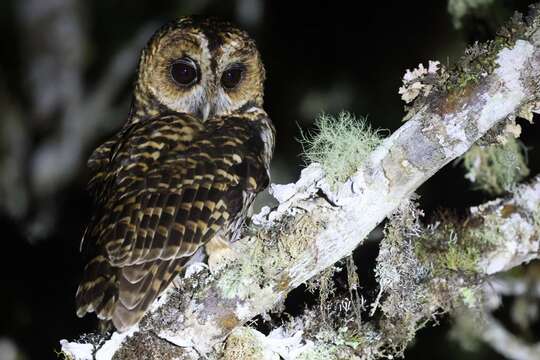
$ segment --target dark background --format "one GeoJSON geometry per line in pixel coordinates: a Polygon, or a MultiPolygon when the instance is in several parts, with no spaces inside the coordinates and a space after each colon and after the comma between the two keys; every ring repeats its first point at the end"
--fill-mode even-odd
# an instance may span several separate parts
{"type": "MultiPolygon", "coordinates": [[[[336,113],[343,109],[367,117],[374,127],[394,130],[400,126],[404,106],[397,92],[405,70],[434,59],[446,64],[457,60],[468,44],[492,38],[496,29],[516,10],[525,11],[530,1],[500,1],[465,18],[461,29],[455,29],[445,1],[376,1],[356,2],[334,1],[150,1],[146,2],[97,0],[84,2],[71,0],[84,30],[82,80],[86,89],[93,89],[116,53],[147,23],[154,28],[172,18],[193,13],[217,16],[231,20],[249,31],[257,41],[267,69],[265,107],[276,125],[278,135],[275,160],[273,164],[273,182],[283,183],[294,180],[303,166],[298,142],[299,128],[309,128],[319,112],[336,113]]],[[[4,186],[0,205],[0,360],[8,358],[1,350],[16,346],[21,359],[54,359],[60,338],[72,339],[95,326],[92,316],[82,319],[75,317],[74,296],[83,267],[78,250],[79,242],[91,213],[91,201],[85,190],[88,174],[83,161],[78,162],[68,180],[46,195],[30,185],[32,153],[58,132],[58,118],[66,112],[61,106],[44,111],[37,111],[32,76],[47,76],[33,67],[37,48],[48,37],[46,21],[29,30],[24,24],[34,5],[39,13],[39,1],[1,0],[0,5],[0,123],[14,108],[27,134],[20,146],[24,148],[20,166],[22,170],[20,181],[14,183],[26,189],[25,207],[16,211],[4,206],[14,185],[4,186]]],[[[473,190],[464,178],[462,167],[449,165],[420,188],[421,203],[429,219],[436,210],[443,208],[459,213],[467,207],[489,199],[483,194],[473,190]]],[[[483,346],[476,353],[466,352],[447,337],[452,322],[444,319],[440,327],[428,327],[420,332],[417,341],[406,353],[406,359],[503,359],[483,346]]],[[[125,80],[113,97],[107,115],[113,119],[84,149],[84,158],[116,129],[127,116],[132,77],[125,80]]],[[[540,170],[539,152],[535,148],[540,133],[538,127],[519,122],[526,128],[522,139],[529,148],[529,165],[533,176],[540,170]]],[[[377,253],[377,246],[370,245],[357,250],[362,274],[369,274],[369,267],[377,253]]],[[[0,144],[0,164],[10,159],[20,143],[0,144]]],[[[0,177],[9,176],[9,168],[1,166],[0,177]]],[[[57,88],[66,85],[62,80],[48,85],[57,88]]]]}

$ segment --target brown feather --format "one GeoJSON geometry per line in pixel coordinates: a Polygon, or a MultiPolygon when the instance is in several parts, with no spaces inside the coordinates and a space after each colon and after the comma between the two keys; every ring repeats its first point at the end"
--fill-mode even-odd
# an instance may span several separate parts
{"type": "MultiPolygon", "coordinates": [[[[80,317],[89,312],[96,312],[99,318],[112,320],[117,330],[124,330],[138,322],[150,305],[181,271],[188,260],[200,247],[218,235],[226,241],[236,240],[254,196],[267,186],[269,164],[273,149],[274,130],[268,117],[262,108],[264,69],[257,49],[247,34],[224,22],[194,18],[185,18],[167,25],[156,33],[141,56],[133,103],[128,121],[114,137],[95,150],[88,163],[93,173],[89,186],[96,202],[96,210],[85,234],[82,250],[89,260],[76,295],[77,313],[80,317]],[[232,61],[241,62],[246,70],[240,87],[226,89],[228,102],[217,102],[216,98],[195,99],[193,91],[203,80],[219,82],[225,65],[232,61]],[[200,70],[210,74],[191,88],[179,86],[171,80],[169,65],[186,53],[199,60],[200,70]],[[213,107],[212,114],[204,122],[194,115],[202,104],[204,100],[213,107]],[[212,56],[220,62],[202,56],[212,56]]],[[[208,87],[203,93],[215,92],[220,84],[204,84],[208,87]]]]}

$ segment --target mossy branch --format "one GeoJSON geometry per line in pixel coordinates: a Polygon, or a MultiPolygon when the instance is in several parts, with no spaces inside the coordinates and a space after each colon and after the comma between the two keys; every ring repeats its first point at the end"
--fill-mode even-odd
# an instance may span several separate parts
{"type": "MultiPolygon", "coordinates": [[[[468,313],[469,318],[476,316],[490,320],[489,314],[483,313],[484,290],[492,287],[488,276],[540,257],[540,175],[530,183],[517,187],[511,196],[495,200],[470,209],[468,218],[460,222],[448,220],[425,226],[420,223],[421,212],[412,201],[403,203],[391,217],[385,231],[375,270],[381,293],[372,304],[372,314],[360,323],[352,323],[350,319],[355,317],[352,297],[345,300],[350,306],[343,306],[343,299],[338,297],[326,300],[323,305],[329,310],[334,325],[330,328],[319,311],[309,310],[280,328],[281,341],[290,341],[301,332],[303,341],[298,341],[290,352],[302,354],[305,359],[373,359],[401,355],[418,330],[442,313],[468,313]]],[[[273,347],[267,344],[267,338],[263,337],[257,346],[269,353],[273,347]]],[[[499,323],[497,333],[503,332],[499,323]]]]}

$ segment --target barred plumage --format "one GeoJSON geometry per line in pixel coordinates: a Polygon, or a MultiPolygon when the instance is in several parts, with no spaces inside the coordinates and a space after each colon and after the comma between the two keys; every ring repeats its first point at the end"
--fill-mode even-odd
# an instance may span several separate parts
{"type": "Polygon", "coordinates": [[[89,258],[76,298],[79,317],[94,310],[100,319],[111,319],[118,330],[124,330],[138,322],[154,299],[167,287],[194,253],[203,245],[213,240],[232,241],[237,238],[248,209],[255,195],[266,187],[269,181],[269,164],[273,149],[274,130],[268,117],[262,108],[262,86],[264,70],[253,42],[246,34],[226,23],[211,19],[185,18],[165,26],[153,37],[142,55],[132,108],[128,121],[116,136],[96,149],[88,163],[94,174],[89,186],[96,199],[97,209],[85,235],[82,247],[89,258]],[[178,82],[170,68],[179,58],[193,61],[201,73],[197,82],[187,86],[178,82]],[[244,68],[242,77],[233,89],[218,83],[231,84],[229,76],[224,82],[228,62],[244,68]],[[168,75],[159,69],[159,64],[166,64],[168,75]]]}

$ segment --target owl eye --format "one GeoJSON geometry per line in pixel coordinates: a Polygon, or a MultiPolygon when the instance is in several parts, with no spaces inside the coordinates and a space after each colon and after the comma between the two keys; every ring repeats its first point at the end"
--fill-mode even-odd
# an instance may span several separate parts
{"type": "Polygon", "coordinates": [[[241,65],[234,65],[234,66],[228,69],[222,74],[221,81],[222,84],[225,88],[230,89],[234,88],[240,81],[244,72],[244,67],[241,65]]]}
{"type": "Polygon", "coordinates": [[[174,81],[178,84],[184,86],[188,86],[193,84],[198,81],[198,70],[196,65],[192,59],[187,58],[177,60],[171,65],[170,70],[171,75],[174,81]]]}

